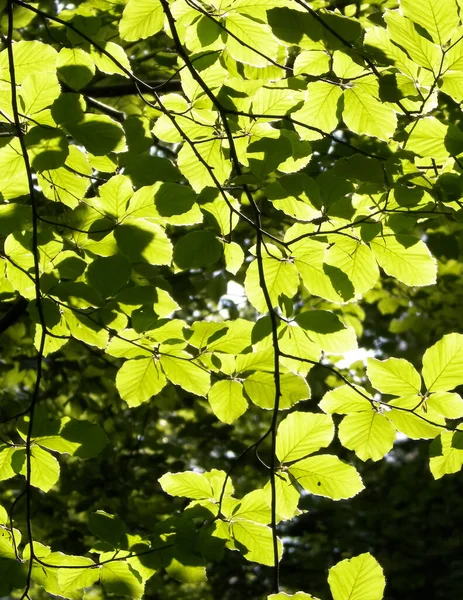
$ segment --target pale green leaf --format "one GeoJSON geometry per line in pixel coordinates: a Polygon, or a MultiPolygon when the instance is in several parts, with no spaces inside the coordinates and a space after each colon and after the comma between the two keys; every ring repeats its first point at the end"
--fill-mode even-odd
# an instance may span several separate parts
{"type": "Polygon", "coordinates": [[[454,333],[443,336],[436,344],[427,349],[423,357],[423,377],[428,391],[433,392],[449,391],[463,383],[463,334],[454,333]]]}
{"type": "Polygon", "coordinates": [[[391,450],[396,437],[395,427],[389,422],[387,418],[372,408],[370,411],[361,412],[347,415],[342,421],[339,427],[339,439],[342,445],[349,449],[354,451],[359,458],[364,461],[371,459],[375,461],[379,460],[391,450]]]}
{"type": "Polygon", "coordinates": [[[237,506],[232,512],[231,518],[234,520],[237,519],[242,519],[266,525],[271,522],[271,507],[270,509],[271,498],[266,489],[255,489],[243,497],[237,506]]]}
{"type": "Polygon", "coordinates": [[[367,374],[373,386],[379,391],[386,394],[390,394],[398,396],[403,396],[413,394],[419,394],[421,389],[421,377],[411,363],[404,359],[392,358],[382,361],[372,358],[368,358],[367,365],[367,374]]]}
{"type": "MultiPolygon", "coordinates": [[[[282,472],[277,472],[275,477],[276,499],[276,504],[277,520],[289,520],[301,513],[300,512],[297,507],[299,502],[300,496],[298,489],[292,483],[288,473],[282,472]]],[[[271,494],[271,485],[269,481],[264,488],[268,494],[271,494]]]]}
{"type": "MultiPolygon", "coordinates": [[[[297,269],[295,265],[287,260],[283,259],[278,259],[267,256],[263,258],[262,263],[267,288],[273,308],[278,305],[279,296],[283,294],[291,299],[296,293],[299,285],[299,279],[297,269]]],[[[247,269],[245,281],[245,289],[249,301],[259,312],[264,313],[269,310],[261,286],[257,259],[247,269]]]]}
{"type": "Polygon", "coordinates": [[[193,189],[199,193],[207,186],[216,187],[218,183],[223,185],[230,175],[231,171],[231,162],[225,158],[223,151],[223,141],[218,138],[198,142],[194,145],[194,150],[188,142],[183,145],[178,155],[178,167],[182,173],[188,180],[193,189]]]}
{"type": "Polygon", "coordinates": [[[328,497],[334,500],[350,498],[354,496],[364,489],[363,483],[359,474],[354,467],[342,461],[337,457],[333,455],[321,455],[304,459],[294,464],[289,467],[289,472],[303,488],[313,494],[328,497]]]}
{"type": "Polygon", "coordinates": [[[15,476],[16,472],[13,466],[13,456],[16,452],[16,448],[4,445],[0,447],[0,480],[3,481],[11,478],[15,476]]]}
{"type": "MultiPolygon", "coordinates": [[[[31,455],[30,459],[31,463],[31,485],[40,489],[45,492],[47,492],[52,489],[59,479],[60,471],[60,467],[58,462],[54,456],[37,445],[33,445],[31,449],[31,455]]],[[[21,475],[27,476],[27,464],[25,460],[21,470],[21,475]]]]}
{"type": "Polygon", "coordinates": [[[46,557],[46,561],[52,564],[64,567],[77,567],[75,568],[59,568],[57,575],[58,584],[62,592],[66,594],[80,589],[89,587],[99,580],[100,572],[93,561],[89,558],[78,556],[70,556],[59,553],[54,553],[46,557]]]}
{"type": "Polygon", "coordinates": [[[419,156],[432,158],[437,162],[441,162],[446,160],[450,154],[446,144],[446,140],[449,128],[440,121],[434,117],[425,117],[412,124],[407,128],[409,135],[405,145],[406,149],[418,154],[419,156]]]}
{"type": "Polygon", "coordinates": [[[226,270],[234,275],[238,272],[242,265],[244,261],[245,256],[241,246],[234,242],[224,244],[224,255],[226,267],[226,270]]]}
{"type": "Polygon", "coordinates": [[[354,288],[356,296],[359,297],[371,289],[377,282],[379,278],[379,270],[374,255],[367,245],[350,237],[340,236],[328,250],[325,257],[325,264],[333,266],[341,270],[347,277],[352,284],[354,288]]]}
{"type": "Polygon", "coordinates": [[[214,494],[210,482],[204,474],[190,471],[179,473],[166,473],[158,480],[164,492],[172,496],[179,496],[199,500],[203,499],[214,498],[214,494]]]}
{"type": "Polygon", "coordinates": [[[295,76],[302,74],[313,76],[320,75],[326,73],[330,70],[330,57],[326,52],[319,50],[303,50],[296,58],[293,68],[295,76]]]}
{"type": "Polygon", "coordinates": [[[24,105],[24,114],[33,115],[50,106],[59,96],[61,89],[57,79],[56,74],[53,73],[29,74],[25,79],[21,88],[21,95],[24,105]]]}
{"type": "Polygon", "coordinates": [[[463,400],[459,394],[446,392],[438,392],[432,394],[427,398],[426,402],[428,406],[441,415],[450,419],[457,419],[463,417],[463,400]]]}
{"type": "Polygon", "coordinates": [[[160,392],[166,384],[166,379],[157,361],[153,358],[140,358],[126,361],[119,370],[116,377],[116,386],[122,399],[126,401],[130,407],[138,406],[160,392]]]}
{"type": "Polygon", "coordinates": [[[323,298],[332,302],[341,304],[346,301],[354,297],[355,293],[353,285],[345,274],[337,268],[331,267],[334,271],[330,271],[330,266],[324,263],[325,253],[327,246],[326,242],[321,242],[307,238],[297,242],[292,247],[294,262],[301,277],[302,283],[309,293],[323,298]]]}
{"type": "Polygon", "coordinates": [[[308,83],[306,98],[301,109],[291,115],[295,122],[295,128],[302,140],[314,140],[322,138],[322,134],[309,128],[314,127],[326,133],[331,133],[339,123],[340,117],[337,110],[338,102],[342,95],[342,90],[338,86],[323,82],[308,83]],[[304,127],[305,124],[310,127],[304,127]]]}
{"type": "MultiPolygon", "coordinates": [[[[33,73],[54,73],[58,54],[50,44],[46,44],[39,41],[25,41],[21,40],[12,44],[12,48],[15,70],[16,83],[21,84],[27,76],[33,73]]],[[[0,71],[2,71],[2,79],[10,82],[8,53],[5,48],[0,54],[0,71]]]]}
{"type": "Polygon", "coordinates": [[[66,310],[64,316],[71,335],[75,338],[91,346],[95,346],[99,348],[103,349],[107,346],[109,338],[109,333],[95,322],[85,315],[66,310]]]}
{"type": "Polygon", "coordinates": [[[343,119],[348,128],[355,133],[362,135],[367,135],[387,141],[393,136],[397,125],[397,120],[394,111],[366,92],[362,86],[356,85],[344,91],[344,102],[343,119]]]}
{"type": "Polygon", "coordinates": [[[237,61],[258,67],[264,67],[271,63],[266,57],[275,60],[277,56],[278,48],[278,43],[267,24],[259,23],[239,13],[231,12],[226,17],[225,25],[230,34],[227,39],[226,43],[226,47],[231,56],[237,61]],[[256,53],[253,49],[258,50],[261,54],[256,53]],[[244,46],[241,41],[248,45],[244,46]]]}
{"type": "Polygon", "coordinates": [[[215,415],[222,421],[226,423],[232,423],[246,411],[248,405],[243,393],[243,386],[241,382],[229,379],[216,382],[209,391],[208,400],[215,415]]]}
{"type": "Polygon", "coordinates": [[[276,454],[281,463],[286,463],[291,462],[302,458],[324,447],[328,446],[333,438],[334,432],[334,427],[332,419],[329,415],[298,412],[294,412],[287,416],[280,424],[277,431],[276,450],[276,454]]]}
{"type": "Polygon", "coordinates": [[[164,15],[161,3],[159,1],[147,0],[129,0],[124,9],[119,25],[119,30],[121,38],[127,41],[136,41],[150,37],[161,31],[164,21],[164,15]]]}
{"type": "Polygon", "coordinates": [[[371,554],[366,553],[350,559],[343,560],[329,570],[328,581],[334,600],[382,600],[386,581],[381,567],[371,554]]]}
{"type": "Polygon", "coordinates": [[[436,283],[437,267],[436,261],[423,241],[408,235],[395,235],[378,236],[371,243],[372,250],[379,264],[387,274],[395,278],[409,286],[426,286],[436,283]]]}
{"type": "Polygon", "coordinates": [[[277,594],[272,594],[266,598],[269,600],[318,600],[313,596],[307,593],[303,592],[298,592],[294,594],[288,594],[284,592],[281,592],[277,594]]]}
{"type": "MultiPolygon", "coordinates": [[[[274,407],[276,394],[275,389],[274,375],[271,373],[256,372],[245,380],[244,385],[244,389],[253,403],[262,408],[270,410],[274,407]]],[[[291,373],[280,375],[280,393],[279,409],[287,409],[302,400],[310,398],[310,389],[306,381],[303,377],[291,373]]]]}
{"type": "Polygon", "coordinates": [[[115,175],[98,188],[98,196],[94,199],[95,205],[106,214],[119,220],[126,214],[128,202],[134,194],[132,184],[129,178],[123,175],[115,175]]]}
{"type": "Polygon", "coordinates": [[[411,0],[401,0],[400,4],[403,15],[407,17],[424,28],[431,36],[436,44],[442,46],[449,40],[460,22],[458,17],[457,6],[454,0],[422,0],[418,3],[411,0]]]}
{"type": "Polygon", "coordinates": [[[450,431],[443,431],[435,442],[439,441],[440,447],[440,451],[438,455],[431,455],[430,460],[430,469],[434,479],[439,479],[446,474],[451,474],[459,472],[463,465],[463,450],[460,445],[455,448],[454,441],[454,437],[457,433],[450,431]]]}
{"type": "Polygon", "coordinates": [[[385,413],[385,416],[393,423],[397,430],[412,439],[434,439],[442,430],[442,428],[445,424],[445,419],[438,413],[426,405],[423,399],[419,396],[407,396],[391,400],[388,404],[392,407],[391,411],[385,413]]]}
{"type": "Polygon", "coordinates": [[[326,393],[319,405],[322,410],[329,414],[337,413],[338,414],[349,414],[371,410],[371,403],[368,398],[371,397],[362,388],[355,386],[342,385],[326,393]]]}
{"type": "Polygon", "coordinates": [[[387,11],[385,15],[389,35],[392,41],[403,47],[413,62],[437,74],[442,56],[440,48],[419,34],[412,21],[400,15],[398,11],[387,11]]]}
{"type": "Polygon", "coordinates": [[[458,103],[463,102],[463,73],[460,71],[447,71],[440,81],[440,85],[439,86],[441,91],[447,94],[452,98],[458,103]]]}
{"type": "MultiPolygon", "coordinates": [[[[274,565],[272,529],[264,525],[245,520],[236,520],[231,523],[230,527],[233,538],[240,548],[244,546],[243,554],[246,559],[250,561],[269,566],[274,565]]],[[[279,558],[281,559],[283,548],[280,540],[278,538],[279,558]]]]}
{"type": "Polygon", "coordinates": [[[114,42],[107,42],[99,46],[106,51],[105,53],[94,47],[91,47],[90,51],[90,55],[96,67],[102,72],[108,74],[118,74],[128,77],[126,72],[131,70],[130,62],[123,48],[114,42]],[[126,71],[119,67],[106,53],[107,53],[116,60],[126,71]]]}
{"type": "Polygon", "coordinates": [[[173,384],[178,385],[183,389],[196,395],[206,397],[210,388],[210,376],[208,371],[193,362],[192,357],[185,352],[170,354],[161,354],[160,358],[160,362],[165,375],[173,384]]]}

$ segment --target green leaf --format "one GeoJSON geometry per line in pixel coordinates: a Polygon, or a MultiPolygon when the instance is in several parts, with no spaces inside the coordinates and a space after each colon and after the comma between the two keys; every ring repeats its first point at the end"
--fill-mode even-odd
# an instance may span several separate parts
{"type": "Polygon", "coordinates": [[[368,399],[370,396],[362,388],[355,386],[342,385],[326,393],[319,405],[322,410],[329,414],[337,413],[338,414],[349,414],[371,410],[371,403],[368,399]]]}
{"type": "Polygon", "coordinates": [[[140,576],[126,561],[118,561],[104,564],[100,570],[100,581],[106,593],[110,595],[115,594],[121,596],[127,596],[135,600],[142,598],[144,591],[144,585],[140,576]]]}
{"type": "Polygon", "coordinates": [[[330,133],[335,129],[339,122],[340,118],[338,111],[338,102],[342,95],[342,90],[338,86],[323,82],[308,83],[307,90],[307,94],[302,108],[291,115],[296,122],[295,128],[302,140],[314,140],[322,138],[322,134],[316,131],[310,129],[311,126],[321,130],[326,133],[330,133]],[[303,125],[309,126],[309,128],[304,127],[303,125]]]}
{"type": "Polygon", "coordinates": [[[83,314],[77,313],[70,311],[65,311],[64,316],[70,333],[74,338],[83,342],[91,346],[95,346],[102,349],[106,347],[109,337],[109,335],[107,331],[99,326],[100,325],[83,314]]]}
{"type": "Polygon", "coordinates": [[[121,20],[119,23],[119,31],[121,38],[127,41],[136,41],[150,37],[162,30],[164,19],[164,14],[160,2],[154,2],[151,0],[129,0],[124,9],[121,20]]]}
{"type": "Polygon", "coordinates": [[[14,447],[4,445],[0,447],[0,480],[4,481],[13,477],[18,473],[14,468],[13,457],[17,449],[14,447]]]}
{"type": "Polygon", "coordinates": [[[449,128],[440,121],[434,117],[424,117],[408,127],[408,131],[409,135],[405,145],[406,149],[410,150],[420,156],[432,158],[438,162],[445,161],[449,155],[449,150],[447,147],[447,139],[449,128]]]}
{"type": "Polygon", "coordinates": [[[81,568],[59,568],[57,577],[58,585],[63,593],[68,594],[71,592],[92,586],[99,579],[100,573],[94,562],[88,558],[80,556],[70,556],[59,553],[52,553],[47,556],[45,560],[51,564],[58,565],[61,567],[83,567],[81,568]]]}
{"type": "Polygon", "coordinates": [[[394,111],[369,94],[361,85],[356,85],[344,91],[344,102],[343,119],[348,128],[355,133],[362,135],[367,135],[387,141],[393,136],[397,125],[397,120],[394,111]]]}
{"type": "Polygon", "coordinates": [[[131,262],[145,262],[152,265],[170,265],[172,258],[172,245],[163,228],[145,219],[131,219],[124,219],[124,223],[116,228],[114,234],[120,252],[126,256],[131,262]]]}
{"type": "MultiPolygon", "coordinates": [[[[14,43],[12,48],[15,71],[16,84],[21,84],[27,76],[33,73],[52,73],[55,71],[57,58],[58,54],[52,46],[38,41],[25,41],[21,40],[14,43]]],[[[8,53],[5,48],[0,54],[0,69],[2,72],[2,79],[10,82],[9,71],[9,64],[8,53]]]]}
{"type": "Polygon", "coordinates": [[[131,68],[129,60],[123,48],[114,42],[106,42],[100,47],[106,51],[106,54],[95,47],[91,47],[90,51],[90,55],[96,67],[102,72],[108,74],[117,74],[128,77],[125,71],[114,62],[107,54],[109,54],[113,59],[117,60],[120,65],[130,72],[131,68]]]}
{"type": "Polygon", "coordinates": [[[153,358],[140,358],[126,361],[119,370],[116,377],[116,386],[121,397],[131,407],[138,406],[144,402],[148,401],[151,397],[156,395],[163,389],[167,382],[165,377],[157,361],[153,358]]]}
{"type": "Polygon", "coordinates": [[[327,245],[326,243],[307,238],[296,243],[292,247],[293,251],[294,263],[299,273],[304,286],[310,294],[322,297],[332,302],[340,304],[354,297],[355,293],[353,285],[349,280],[346,274],[336,267],[331,267],[324,263],[327,245]]]}
{"type": "Polygon", "coordinates": [[[96,258],[88,267],[86,273],[87,282],[91,285],[104,297],[114,296],[128,281],[131,273],[131,268],[130,264],[126,258],[119,255],[96,258]]]}
{"type": "MultiPolygon", "coordinates": [[[[268,257],[264,257],[262,261],[265,280],[270,299],[273,307],[277,306],[279,297],[283,294],[289,298],[291,298],[296,294],[299,283],[298,273],[295,265],[287,260],[268,257]]],[[[247,270],[245,281],[245,288],[247,296],[252,305],[261,313],[265,313],[269,310],[261,286],[258,264],[257,260],[250,264],[247,270]]]]}
{"type": "Polygon", "coordinates": [[[373,386],[379,391],[386,394],[390,394],[398,396],[402,396],[414,394],[419,394],[421,389],[421,377],[411,363],[404,359],[392,358],[382,361],[372,358],[368,358],[367,374],[373,386]]]}
{"type": "MultiPolygon", "coordinates": [[[[245,379],[244,386],[244,390],[254,404],[268,410],[273,409],[275,402],[275,385],[273,373],[267,373],[257,372],[245,379]]],[[[279,405],[280,409],[287,409],[302,400],[310,398],[310,389],[304,378],[294,374],[289,373],[281,375],[280,380],[280,390],[281,392],[279,405]]]]}
{"type": "Polygon", "coordinates": [[[301,312],[295,319],[298,325],[304,329],[309,339],[322,349],[326,353],[340,354],[357,349],[357,341],[355,333],[352,328],[346,328],[336,315],[332,312],[319,310],[301,312]]]}
{"type": "Polygon", "coordinates": [[[435,344],[427,349],[423,357],[423,379],[429,392],[437,392],[453,390],[457,386],[463,384],[463,334],[452,333],[444,336],[435,344]]]}
{"type": "Polygon", "coordinates": [[[281,463],[286,463],[298,460],[320,449],[329,445],[333,438],[334,434],[334,425],[331,417],[327,415],[297,412],[294,412],[287,416],[280,424],[278,428],[276,446],[276,454],[281,463]]]}
{"type": "Polygon", "coordinates": [[[441,59],[441,53],[440,48],[419,34],[412,21],[400,15],[398,11],[388,11],[385,17],[390,38],[394,42],[403,48],[410,57],[412,61],[436,74],[438,71],[441,59]]]}
{"type": "Polygon", "coordinates": [[[43,73],[41,74],[31,74],[26,77],[21,87],[21,95],[24,105],[24,113],[30,115],[37,113],[50,106],[59,97],[61,90],[55,73],[43,73]]]}
{"type": "Polygon", "coordinates": [[[206,231],[193,231],[180,238],[180,240],[175,244],[173,257],[176,265],[181,269],[199,268],[213,264],[221,258],[223,251],[223,246],[212,232],[206,231]]]}
{"type": "Polygon", "coordinates": [[[66,453],[81,458],[91,458],[99,454],[109,442],[109,440],[102,428],[97,424],[82,420],[71,419],[65,416],[61,421],[60,426],[59,435],[55,436],[37,437],[37,443],[51,450],[62,453],[66,453]]]}
{"type": "Polygon", "coordinates": [[[255,489],[242,498],[237,507],[234,508],[232,512],[232,520],[241,519],[263,524],[269,524],[271,521],[271,514],[270,503],[271,495],[268,494],[266,489],[255,489]]]}
{"type": "Polygon", "coordinates": [[[403,15],[409,18],[414,22],[422,26],[431,36],[436,44],[442,46],[449,40],[460,22],[458,17],[457,6],[454,0],[423,0],[419,6],[412,0],[401,0],[400,4],[403,15]]]}
{"type": "Polygon", "coordinates": [[[88,521],[88,526],[93,535],[110,544],[114,547],[118,547],[125,536],[126,530],[125,523],[118,517],[101,510],[99,510],[89,516],[88,521]]]}
{"type": "Polygon", "coordinates": [[[294,464],[289,467],[289,472],[303,488],[313,494],[328,497],[334,500],[350,498],[354,496],[364,489],[361,477],[354,467],[342,461],[337,457],[333,455],[321,455],[304,459],[294,464]]]}
{"type": "Polygon", "coordinates": [[[428,406],[441,415],[450,419],[457,419],[463,417],[463,400],[459,394],[446,392],[438,392],[432,394],[428,397],[426,402],[428,406]]]}
{"type": "Polygon", "coordinates": [[[391,400],[388,404],[392,407],[398,407],[398,408],[386,413],[387,418],[393,423],[397,430],[412,439],[434,439],[442,430],[442,426],[445,425],[445,419],[440,415],[429,407],[426,407],[422,398],[416,395],[403,397],[391,400]]]}
{"type": "Polygon", "coordinates": [[[349,449],[354,451],[359,458],[364,461],[371,459],[375,461],[379,460],[392,449],[396,436],[395,428],[385,416],[373,409],[373,410],[346,415],[339,426],[339,439],[342,445],[349,449]]]}
{"type": "Polygon", "coordinates": [[[85,50],[77,48],[62,48],[59,53],[56,63],[57,69],[61,79],[70,87],[75,90],[79,90],[86,86],[93,78],[95,74],[95,65],[93,60],[85,50]]]}
{"type": "Polygon", "coordinates": [[[440,447],[440,455],[430,457],[430,469],[434,479],[439,479],[445,475],[459,472],[463,465],[463,449],[457,448],[453,445],[453,441],[455,433],[450,431],[444,431],[439,435],[440,447]]]}
{"type": "Polygon", "coordinates": [[[270,64],[266,56],[275,61],[277,56],[278,46],[277,40],[273,36],[271,31],[268,25],[255,21],[240,13],[230,12],[226,18],[225,25],[230,34],[227,38],[226,47],[231,56],[237,61],[257,67],[264,67],[270,64]],[[253,49],[257,50],[262,54],[257,54],[253,49]],[[248,46],[244,46],[241,42],[242,41],[248,46]]]}
{"type": "Polygon", "coordinates": [[[238,418],[247,410],[248,404],[243,393],[243,386],[241,382],[234,380],[227,379],[218,382],[213,385],[209,391],[208,400],[215,415],[222,421],[226,423],[232,423],[238,418]]]}
{"type": "Polygon", "coordinates": [[[198,193],[202,191],[205,187],[216,187],[217,181],[221,186],[229,178],[231,171],[231,162],[225,158],[223,151],[223,142],[219,139],[208,139],[199,141],[194,146],[199,155],[196,154],[190,144],[186,143],[183,145],[178,155],[177,165],[181,172],[189,182],[192,188],[198,193]]]}
{"type": "Polygon", "coordinates": [[[328,581],[334,600],[382,600],[386,581],[381,567],[371,554],[366,553],[350,559],[343,560],[329,570],[328,581]]]}
{"type": "MultiPolygon", "coordinates": [[[[60,467],[58,462],[55,457],[48,452],[42,449],[40,446],[34,445],[31,449],[31,485],[40,489],[45,492],[47,492],[55,486],[59,478],[60,472],[60,467]]],[[[27,473],[27,464],[25,460],[20,472],[26,477],[27,473]]],[[[24,453],[25,458],[25,451],[20,451],[24,453]]]]}
{"type": "Polygon", "coordinates": [[[214,498],[214,493],[211,487],[211,483],[205,475],[191,471],[187,471],[182,473],[167,473],[158,480],[164,492],[173,496],[185,497],[198,500],[205,499],[214,498]]]}
{"type": "MultiPolygon", "coordinates": [[[[295,485],[294,486],[287,472],[277,472],[275,480],[276,498],[276,509],[278,521],[291,519],[301,513],[300,512],[297,507],[299,502],[300,496],[299,492],[295,485]]],[[[271,485],[269,481],[264,488],[268,494],[271,494],[271,485]]]]}
{"type": "Polygon", "coordinates": [[[326,52],[319,50],[304,50],[296,58],[293,68],[295,76],[302,74],[313,76],[320,75],[326,73],[330,70],[330,57],[326,52]]]}
{"type": "Polygon", "coordinates": [[[242,249],[236,242],[232,242],[224,244],[224,257],[226,266],[226,270],[234,275],[238,272],[242,265],[244,261],[245,257],[244,253],[242,249]]]}
{"type": "Polygon", "coordinates": [[[353,285],[356,296],[359,297],[371,289],[377,282],[379,278],[379,270],[374,256],[369,247],[361,242],[348,237],[341,237],[327,250],[325,258],[325,264],[333,266],[342,271],[353,285]]]}
{"type": "Polygon", "coordinates": [[[187,391],[197,395],[206,397],[210,388],[210,376],[207,370],[199,366],[192,361],[192,357],[186,352],[175,352],[171,354],[161,354],[160,359],[160,363],[167,378],[176,385],[187,391]]]}
{"type": "Polygon", "coordinates": [[[125,149],[124,132],[121,125],[106,115],[99,115],[86,113],[80,122],[66,122],[66,128],[68,131],[78,143],[83,145],[88,151],[97,156],[102,156],[112,152],[121,152],[125,149]]]}
{"type": "Polygon", "coordinates": [[[51,169],[56,169],[62,166],[65,162],[69,153],[69,146],[65,135],[59,128],[47,128],[39,126],[32,128],[25,137],[25,140],[33,169],[42,172],[51,169]]]}
{"type": "Polygon", "coordinates": [[[266,598],[269,600],[285,600],[289,599],[296,600],[318,600],[313,596],[309,594],[302,592],[298,592],[294,594],[288,594],[284,592],[281,592],[277,594],[272,594],[266,598]]]}
{"type": "MultiPolygon", "coordinates": [[[[237,520],[231,522],[230,528],[235,544],[240,549],[244,547],[242,551],[244,557],[250,561],[269,566],[273,566],[274,562],[272,530],[267,526],[247,520],[237,520]]],[[[283,548],[280,540],[278,538],[279,559],[281,559],[283,548]]]]}
{"type": "Polygon", "coordinates": [[[376,237],[371,243],[372,250],[379,264],[387,274],[410,286],[422,286],[431,285],[436,282],[437,268],[436,261],[425,244],[420,240],[408,235],[384,235],[386,236],[376,237]]]}

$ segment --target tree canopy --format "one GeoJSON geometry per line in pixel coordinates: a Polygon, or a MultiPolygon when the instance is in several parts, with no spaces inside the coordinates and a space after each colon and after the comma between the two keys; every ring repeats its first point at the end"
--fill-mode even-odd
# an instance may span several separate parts
{"type": "MultiPolygon", "coordinates": [[[[435,480],[442,480],[452,507],[451,478],[463,466],[463,312],[463,124],[463,2],[459,0],[76,0],[71,2],[0,0],[0,327],[2,350],[0,366],[0,596],[33,600],[55,596],[72,600],[99,600],[104,598],[298,600],[378,600],[389,597],[386,579],[393,562],[377,561],[383,543],[360,534],[353,543],[342,530],[362,530],[361,518],[398,485],[405,489],[416,477],[421,497],[400,510],[414,523],[427,518],[435,480]]],[[[400,507],[400,498],[391,493],[389,509],[400,507]]],[[[463,590],[462,576],[455,574],[455,589],[463,590]]]]}

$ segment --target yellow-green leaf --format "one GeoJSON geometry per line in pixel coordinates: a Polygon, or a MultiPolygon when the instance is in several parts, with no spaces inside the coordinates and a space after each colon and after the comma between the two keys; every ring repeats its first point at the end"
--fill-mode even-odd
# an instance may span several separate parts
{"type": "Polygon", "coordinates": [[[386,581],[381,567],[371,554],[366,553],[350,559],[343,560],[329,570],[328,581],[334,600],[382,600],[386,581]]]}

